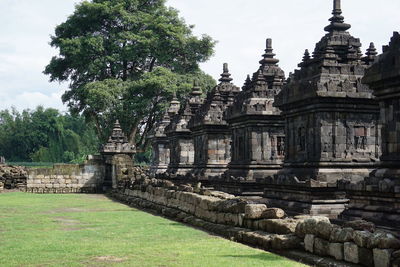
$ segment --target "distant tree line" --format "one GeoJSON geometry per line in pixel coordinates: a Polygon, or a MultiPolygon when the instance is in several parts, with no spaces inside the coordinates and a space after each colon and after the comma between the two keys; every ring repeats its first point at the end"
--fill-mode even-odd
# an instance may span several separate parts
{"type": "Polygon", "coordinates": [[[96,134],[95,127],[90,123],[86,123],[84,117],[79,115],[62,114],[58,110],[50,108],[46,109],[40,106],[33,110],[25,110],[21,112],[14,109],[0,111],[0,155],[5,157],[7,161],[16,162],[44,162],[75,163],[82,162],[88,154],[93,154],[98,152],[99,144],[99,140],[96,134]]]}

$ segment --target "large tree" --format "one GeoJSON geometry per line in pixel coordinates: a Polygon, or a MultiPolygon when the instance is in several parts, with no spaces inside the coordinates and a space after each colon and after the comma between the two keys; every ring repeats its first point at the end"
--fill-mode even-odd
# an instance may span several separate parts
{"type": "Polygon", "coordinates": [[[130,141],[142,147],[146,146],[145,138],[174,92],[182,96],[187,92],[194,77],[198,79],[202,87],[209,90],[216,82],[210,77],[199,70],[199,63],[206,61],[213,53],[214,42],[211,37],[204,35],[200,38],[193,35],[192,30],[193,26],[188,25],[178,16],[178,11],[165,5],[165,0],[91,0],[78,4],[75,11],[66,21],[57,27],[51,41],[51,46],[59,49],[59,55],[53,58],[45,70],[51,81],[70,81],[70,88],[63,96],[63,100],[73,113],[83,113],[85,117],[95,123],[99,137],[104,140],[108,133],[112,120],[119,118],[123,123],[124,129],[129,132],[130,141]]]}

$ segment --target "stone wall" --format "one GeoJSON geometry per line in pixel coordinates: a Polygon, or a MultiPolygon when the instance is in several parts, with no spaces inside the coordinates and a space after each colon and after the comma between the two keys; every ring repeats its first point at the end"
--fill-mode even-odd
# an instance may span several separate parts
{"type": "Polygon", "coordinates": [[[99,156],[91,156],[85,163],[80,165],[76,164],[56,164],[52,168],[30,169],[28,172],[27,186],[26,191],[32,193],[90,193],[101,192],[103,189],[103,183],[105,175],[105,166],[101,157],[99,156]]]}
{"type": "Polygon", "coordinates": [[[359,220],[348,222],[341,226],[332,224],[327,217],[300,216],[288,217],[283,210],[269,206],[268,202],[263,199],[253,199],[236,197],[222,192],[211,191],[198,185],[186,184],[175,184],[167,180],[149,179],[147,174],[139,169],[135,169],[136,173],[131,179],[122,181],[118,184],[118,190],[112,191],[111,196],[136,207],[148,209],[179,221],[194,225],[236,241],[260,247],[267,250],[272,250],[288,256],[293,256],[300,251],[303,259],[310,255],[314,257],[322,257],[312,263],[318,266],[325,266],[326,262],[336,262],[337,266],[346,266],[346,264],[358,264],[366,266],[395,266],[400,260],[400,241],[394,234],[380,230],[376,230],[373,223],[359,220]]]}

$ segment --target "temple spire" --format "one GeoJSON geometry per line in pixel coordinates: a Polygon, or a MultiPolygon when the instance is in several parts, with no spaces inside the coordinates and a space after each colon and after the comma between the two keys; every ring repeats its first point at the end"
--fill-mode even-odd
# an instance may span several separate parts
{"type": "Polygon", "coordinates": [[[370,63],[374,62],[375,59],[378,53],[376,50],[375,46],[373,42],[371,42],[369,47],[366,52],[366,56],[363,59],[363,60],[366,64],[370,64],[370,63]]]}
{"type": "Polygon", "coordinates": [[[247,77],[244,84],[242,88],[243,90],[244,91],[245,91],[250,88],[251,84],[251,80],[250,75],[247,75],[247,77]]]}
{"type": "Polygon", "coordinates": [[[194,79],[193,83],[193,87],[191,93],[192,96],[199,95],[203,94],[202,93],[201,89],[199,85],[199,83],[197,79],[194,79]]]}
{"type": "Polygon", "coordinates": [[[223,65],[223,73],[221,74],[221,78],[218,80],[222,83],[229,83],[234,79],[230,78],[231,74],[230,75],[228,65],[229,64],[225,63],[223,65]]]}
{"type": "Polygon", "coordinates": [[[329,19],[331,21],[330,25],[329,25],[325,27],[325,31],[329,32],[338,31],[345,31],[351,28],[351,25],[349,24],[344,23],[344,17],[340,14],[342,14],[341,5],[341,0],[333,0],[333,11],[332,13],[333,17],[329,19]]]}
{"type": "Polygon", "coordinates": [[[167,111],[167,112],[169,115],[171,117],[178,113],[178,112],[180,108],[180,101],[179,103],[175,90],[173,93],[173,98],[167,111]]]}
{"type": "Polygon", "coordinates": [[[273,56],[277,55],[273,53],[272,43],[272,39],[268,38],[267,40],[266,38],[266,45],[265,54],[262,56],[264,57],[259,63],[261,64],[274,65],[278,63],[280,61],[273,56]]]}

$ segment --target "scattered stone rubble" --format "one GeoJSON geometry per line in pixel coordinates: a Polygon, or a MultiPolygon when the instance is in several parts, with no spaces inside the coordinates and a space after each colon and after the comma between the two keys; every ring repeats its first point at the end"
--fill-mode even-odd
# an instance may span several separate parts
{"type": "Polygon", "coordinates": [[[0,165],[0,192],[4,190],[5,189],[18,189],[22,190],[26,188],[27,180],[27,170],[25,167],[17,166],[12,166],[4,164],[0,165]]]}

